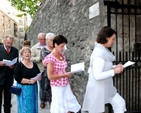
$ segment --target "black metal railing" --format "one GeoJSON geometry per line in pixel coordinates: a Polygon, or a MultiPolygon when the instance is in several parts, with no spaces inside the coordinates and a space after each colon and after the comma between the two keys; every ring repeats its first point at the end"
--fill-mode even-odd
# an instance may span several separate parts
{"type": "MultiPolygon", "coordinates": [[[[124,69],[124,72],[120,74],[116,75],[115,74],[114,80],[114,84],[118,91],[118,92],[125,100],[126,101],[127,113],[139,113],[139,112],[141,113],[141,57],[140,59],[141,55],[141,52],[130,52],[132,53],[124,52],[126,53],[119,52],[119,58],[122,60],[115,61],[114,63],[116,64],[120,63],[124,64],[126,62],[130,60],[131,61],[135,62],[135,64],[128,67],[124,69]],[[125,55],[123,61],[122,59],[120,55],[123,54],[125,55]],[[130,57],[128,56],[131,56],[131,59],[129,59],[130,57]]],[[[113,113],[112,110],[111,106],[109,106],[109,113],[113,113]]]]}

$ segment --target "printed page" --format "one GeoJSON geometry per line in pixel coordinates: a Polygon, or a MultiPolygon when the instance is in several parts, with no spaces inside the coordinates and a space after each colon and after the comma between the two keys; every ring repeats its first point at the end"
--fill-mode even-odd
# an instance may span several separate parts
{"type": "Polygon", "coordinates": [[[17,61],[17,56],[16,58],[12,60],[11,65],[14,65],[17,61]]]}
{"type": "Polygon", "coordinates": [[[75,73],[84,71],[84,62],[80,63],[79,63],[71,65],[71,72],[69,73],[75,73]]]}
{"type": "Polygon", "coordinates": [[[14,65],[17,61],[17,56],[16,58],[11,61],[12,60],[9,60],[3,59],[3,64],[4,62],[6,66],[9,66],[14,65]]]}
{"type": "Polygon", "coordinates": [[[135,64],[135,62],[130,61],[126,62],[123,66],[125,68],[131,65],[135,64]]]}

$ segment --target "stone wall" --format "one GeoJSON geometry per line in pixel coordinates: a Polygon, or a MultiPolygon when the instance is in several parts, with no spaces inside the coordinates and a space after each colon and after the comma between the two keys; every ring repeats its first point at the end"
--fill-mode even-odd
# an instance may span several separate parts
{"type": "MultiPolygon", "coordinates": [[[[37,37],[38,33],[43,32],[45,33],[52,32],[56,34],[60,34],[65,36],[68,40],[68,44],[67,45],[68,51],[66,52],[67,60],[69,65],[68,68],[68,72],[70,69],[70,65],[75,63],[84,62],[85,62],[85,72],[76,74],[70,79],[72,89],[77,98],[81,105],[82,105],[83,100],[87,82],[88,76],[87,69],[88,71],[89,61],[90,55],[93,49],[94,43],[98,32],[100,28],[106,25],[107,25],[107,6],[104,6],[104,0],[43,0],[43,1],[28,31],[27,32],[27,39],[31,40],[31,45],[37,43],[37,37]],[[90,15],[89,8],[92,6],[97,3],[99,3],[99,9],[98,7],[99,14],[93,18],[89,19],[89,13],[90,15]]],[[[141,38],[140,40],[141,33],[140,20],[141,16],[139,15],[135,17],[135,15],[121,15],[117,14],[119,15],[112,15],[111,18],[111,26],[118,31],[117,38],[119,40],[116,40],[114,45],[112,48],[112,52],[113,50],[116,54],[116,51],[133,51],[134,49],[134,44],[137,43],[137,47],[136,49],[140,51],[141,49],[141,38]],[[129,30],[129,26],[130,24],[130,28],[129,30]],[[130,36],[130,41],[129,39],[130,36]]],[[[124,55],[122,53],[122,57],[117,57],[121,60],[124,55]]],[[[136,3],[141,4],[140,0],[136,0],[139,1],[136,3]]],[[[125,4],[128,4],[126,0],[124,0],[125,4]]],[[[121,3],[123,1],[121,0],[117,0],[121,3]]],[[[120,86],[117,86],[117,90],[119,87],[122,88],[120,86]]],[[[112,1],[118,1],[116,0],[109,0],[112,1]]],[[[134,0],[130,0],[133,2],[134,4],[134,0]]],[[[97,13],[96,11],[95,14],[97,13]]]]}
{"type": "Polygon", "coordinates": [[[85,72],[76,74],[71,78],[71,83],[72,89],[77,97],[77,98],[81,105],[82,103],[88,76],[87,71],[89,65],[89,61],[90,55],[93,49],[94,42],[96,38],[97,33],[102,26],[106,25],[107,21],[106,18],[106,6],[104,6],[103,0],[44,0],[41,5],[28,31],[27,32],[27,39],[30,39],[32,45],[36,43],[37,41],[37,37],[38,33],[43,32],[45,33],[52,32],[56,34],[60,34],[65,36],[68,40],[68,44],[67,45],[68,51],[66,52],[67,60],[69,65],[68,67],[72,64],[81,62],[85,62],[85,72]],[[89,7],[96,3],[99,1],[100,7],[100,9],[99,7],[100,12],[99,16],[97,16],[91,19],[89,19],[89,7]]]}

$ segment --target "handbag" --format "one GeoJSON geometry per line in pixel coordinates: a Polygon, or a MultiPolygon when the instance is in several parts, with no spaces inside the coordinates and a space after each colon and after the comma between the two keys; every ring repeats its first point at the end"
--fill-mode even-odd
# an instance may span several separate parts
{"type": "Polygon", "coordinates": [[[20,87],[15,86],[11,86],[10,89],[11,93],[18,95],[20,95],[20,94],[22,90],[20,87]]]}

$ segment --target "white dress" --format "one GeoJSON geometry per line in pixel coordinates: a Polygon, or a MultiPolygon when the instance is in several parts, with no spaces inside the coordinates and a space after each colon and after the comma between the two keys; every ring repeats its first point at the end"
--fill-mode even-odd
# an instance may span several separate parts
{"type": "Polygon", "coordinates": [[[112,77],[114,76],[114,70],[112,69],[113,65],[112,63],[115,59],[115,58],[111,52],[103,46],[101,44],[95,43],[95,47],[93,52],[92,53],[90,60],[90,64],[88,72],[89,73],[89,77],[86,89],[86,91],[83,103],[82,110],[83,111],[87,111],[90,113],[97,113],[104,112],[105,110],[105,104],[108,103],[109,103],[116,93],[117,90],[116,89],[113,85],[113,81],[112,77]]]}

